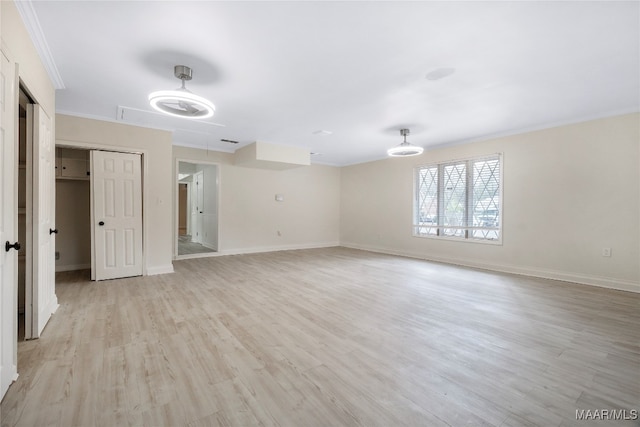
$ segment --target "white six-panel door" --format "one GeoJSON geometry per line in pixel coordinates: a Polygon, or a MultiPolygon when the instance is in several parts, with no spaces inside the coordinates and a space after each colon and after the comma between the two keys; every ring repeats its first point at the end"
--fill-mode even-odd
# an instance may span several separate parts
{"type": "Polygon", "coordinates": [[[26,323],[26,338],[38,338],[50,318],[58,307],[58,301],[55,292],[55,235],[53,231],[55,227],[55,150],[51,119],[38,104],[30,104],[28,115],[33,116],[33,156],[34,162],[33,177],[33,277],[31,289],[27,289],[26,323]],[[32,306],[28,307],[30,299],[32,306]]]}
{"type": "Polygon", "coordinates": [[[142,275],[142,200],[141,177],[141,156],[137,154],[100,151],[91,151],[91,183],[93,210],[92,214],[94,241],[94,257],[92,270],[95,280],[101,280],[142,275]]]}
{"type": "Polygon", "coordinates": [[[15,105],[12,97],[16,90],[13,64],[9,61],[2,51],[0,57],[1,62],[0,71],[0,199],[2,203],[0,210],[0,367],[0,400],[4,395],[9,386],[17,378],[17,338],[16,334],[17,314],[17,298],[16,294],[17,272],[17,250],[11,249],[8,252],[5,248],[5,242],[15,243],[17,239],[16,214],[17,197],[15,192],[17,159],[15,149],[14,127],[12,123],[15,119],[15,105]]]}

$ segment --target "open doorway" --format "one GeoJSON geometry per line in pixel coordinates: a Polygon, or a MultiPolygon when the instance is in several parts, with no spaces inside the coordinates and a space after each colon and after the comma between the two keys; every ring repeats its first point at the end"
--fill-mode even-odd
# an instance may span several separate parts
{"type": "Polygon", "coordinates": [[[57,228],[60,232],[56,238],[55,263],[56,272],[82,270],[86,270],[86,277],[90,278],[91,258],[90,189],[90,175],[89,150],[78,148],[56,147],[55,185],[56,189],[56,216],[57,228]]]}
{"type": "Polygon", "coordinates": [[[26,302],[27,286],[31,287],[32,255],[32,179],[32,164],[31,143],[28,127],[30,119],[28,115],[28,105],[34,103],[22,87],[20,87],[18,108],[19,112],[18,143],[18,230],[18,241],[20,245],[18,252],[18,287],[17,298],[18,331],[17,335],[18,341],[23,341],[25,337],[25,326],[26,302]]]}
{"type": "Polygon", "coordinates": [[[52,119],[33,98],[21,81],[18,92],[18,123],[17,134],[18,168],[16,217],[19,242],[17,247],[18,253],[17,291],[16,296],[17,333],[18,341],[33,339],[39,337],[51,316],[56,311],[58,304],[55,292],[55,275],[54,262],[55,236],[59,231],[55,228],[54,143],[52,119]]]}
{"type": "Polygon", "coordinates": [[[175,234],[176,238],[176,258],[186,258],[215,255],[218,250],[218,209],[219,191],[218,166],[214,164],[198,163],[178,159],[177,163],[176,226],[175,234]]]}

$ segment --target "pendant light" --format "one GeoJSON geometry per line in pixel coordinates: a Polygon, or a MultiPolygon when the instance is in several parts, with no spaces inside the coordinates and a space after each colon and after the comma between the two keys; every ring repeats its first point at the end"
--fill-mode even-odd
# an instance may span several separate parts
{"type": "Polygon", "coordinates": [[[204,119],[212,117],[215,111],[215,105],[208,100],[195,94],[186,89],[185,82],[192,79],[192,69],[183,65],[176,65],[174,68],[174,75],[183,82],[181,87],[175,90],[156,91],[149,95],[149,101],[151,106],[158,111],[176,117],[195,119],[204,119]]]}
{"type": "Polygon", "coordinates": [[[423,153],[424,149],[421,147],[413,145],[406,141],[406,136],[410,133],[410,129],[401,129],[400,133],[404,138],[403,142],[397,146],[387,150],[388,155],[392,157],[405,157],[419,155],[423,153]]]}

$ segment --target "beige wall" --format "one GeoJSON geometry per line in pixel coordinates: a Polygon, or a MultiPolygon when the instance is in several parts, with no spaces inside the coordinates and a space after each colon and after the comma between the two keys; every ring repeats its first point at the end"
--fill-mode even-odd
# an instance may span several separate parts
{"type": "Polygon", "coordinates": [[[341,168],[316,165],[280,171],[247,168],[233,165],[233,154],[170,146],[170,133],[58,115],[58,140],[80,141],[148,150],[151,212],[154,230],[164,229],[158,224],[171,224],[166,233],[154,233],[149,266],[161,270],[170,264],[176,225],[174,216],[176,159],[219,164],[220,171],[219,254],[225,254],[334,245],[338,244],[478,267],[640,291],[639,158],[639,114],[633,114],[430,151],[419,157],[400,159],[389,159],[341,168]],[[497,153],[502,153],[504,161],[503,244],[497,245],[418,238],[411,236],[413,192],[413,170],[416,165],[497,153]],[[612,257],[600,256],[603,247],[612,247],[612,257]],[[283,194],[284,202],[275,202],[275,194],[283,194]],[[166,167],[168,160],[174,168],[166,167]]]}
{"type": "Polygon", "coordinates": [[[314,165],[279,171],[249,168],[233,165],[233,155],[229,154],[175,146],[173,150],[174,159],[215,163],[220,166],[219,243],[219,253],[224,254],[339,245],[339,234],[340,169],[335,167],[314,165]],[[283,194],[284,202],[275,202],[275,194],[283,194]]]}
{"type": "Polygon", "coordinates": [[[52,119],[55,113],[55,90],[26,29],[13,1],[0,1],[3,51],[9,56],[9,60],[17,64],[19,77],[31,96],[44,110],[52,119]]]}
{"type": "Polygon", "coordinates": [[[479,267],[625,289],[640,291],[640,256],[639,167],[640,115],[632,114],[429,151],[420,156],[401,159],[388,159],[342,168],[341,219],[341,241],[343,245],[479,267]],[[413,169],[418,165],[497,153],[503,153],[504,184],[503,219],[503,245],[496,245],[412,237],[413,169]],[[604,246],[613,249],[611,258],[600,256],[604,246]]]}
{"type": "Polygon", "coordinates": [[[147,275],[172,272],[173,205],[172,190],[172,149],[170,132],[115,123],[63,115],[56,115],[56,144],[77,147],[106,149],[139,152],[143,154],[143,212],[144,220],[143,235],[146,264],[145,269],[147,275]]]}

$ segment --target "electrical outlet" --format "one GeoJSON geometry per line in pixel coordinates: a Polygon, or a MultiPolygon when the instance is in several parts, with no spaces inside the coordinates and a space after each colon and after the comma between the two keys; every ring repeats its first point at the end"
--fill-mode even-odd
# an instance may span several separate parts
{"type": "Polygon", "coordinates": [[[605,248],[607,247],[603,248],[602,249],[602,256],[605,257],[611,257],[611,248],[605,248]]]}

